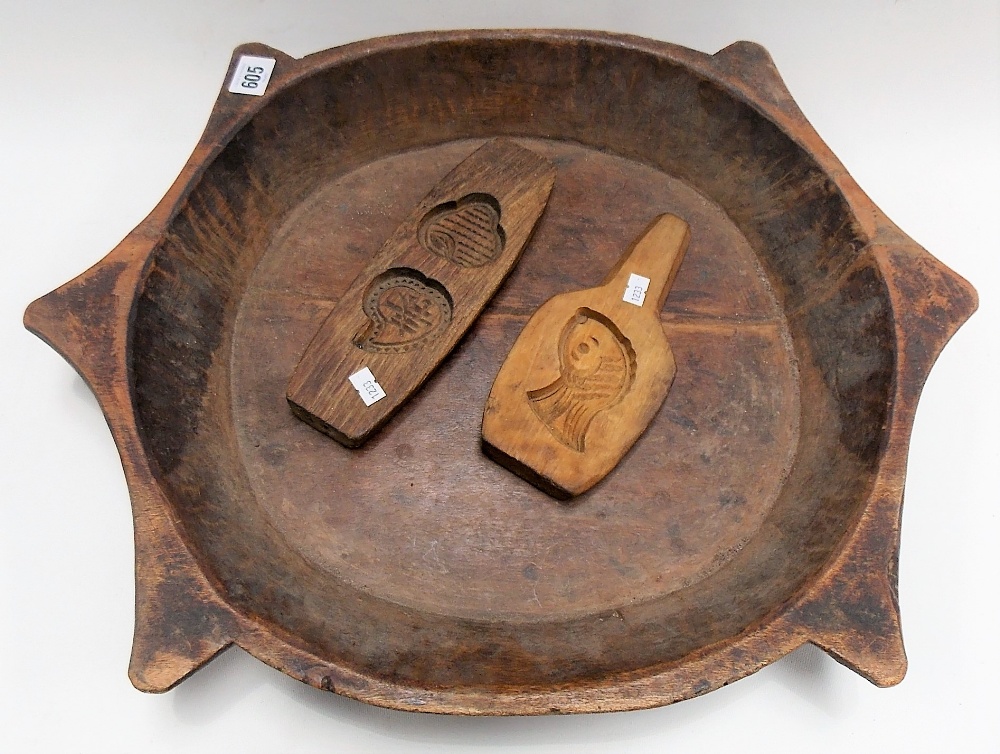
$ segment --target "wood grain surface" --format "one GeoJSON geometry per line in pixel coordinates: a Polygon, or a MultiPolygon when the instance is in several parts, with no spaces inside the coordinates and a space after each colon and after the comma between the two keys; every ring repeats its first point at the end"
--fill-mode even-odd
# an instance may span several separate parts
{"type": "Polygon", "coordinates": [[[554,496],[563,499],[585,492],[609,473],[640,436],[662,404],[676,374],[676,362],[658,316],[683,259],[691,236],[688,224],[676,215],[664,214],[653,220],[617,263],[599,287],[557,295],[545,303],[529,320],[495,379],[484,410],[482,431],[485,450],[495,460],[554,496]]]}
{"type": "Polygon", "coordinates": [[[362,444],[387,421],[440,364],[482,310],[519,259],[549,198],[556,172],[548,161],[509,140],[497,139],[484,144],[435,185],[364,268],[313,337],[292,374],[286,396],[295,415],[350,448],[362,444]]]}
{"type": "MultiPolygon", "coordinates": [[[[265,97],[241,97],[222,89],[205,134],[180,177],[151,215],[100,264],[30,306],[24,323],[68,358],[95,390],[121,451],[132,496],[136,541],[136,628],[130,677],[141,690],[165,691],[231,643],[312,686],[398,709],[470,714],[535,714],[636,709],[698,696],[754,672],[806,642],[815,643],[878,685],[899,683],[906,669],[896,592],[896,564],[907,446],[919,391],[940,349],[977,306],[975,290],[902,233],[858,187],[797,109],[764,49],[740,42],[712,56],[649,40],[593,32],[467,31],[427,33],[358,43],[297,60],[258,44],[235,53],[274,57],[277,63],[265,97]],[[364,448],[346,449],[291,415],[286,398],[289,376],[330,312],[352,297],[358,343],[395,352],[404,329],[367,316],[384,310],[382,279],[370,290],[352,284],[434,184],[485,141],[507,137],[558,166],[560,177],[523,260],[419,393],[364,448]],[[660,319],[678,366],[674,384],[641,439],[601,484],[564,506],[483,456],[479,421],[493,379],[531,314],[556,292],[594,288],[651,218],[665,212],[685,218],[692,240],[660,319]]],[[[450,258],[475,263],[496,247],[475,241],[455,254],[440,237],[465,194],[428,221],[423,236],[450,258]]],[[[403,287],[437,301],[439,290],[413,275],[403,287]]],[[[472,270],[432,254],[437,264],[472,270]]]]}

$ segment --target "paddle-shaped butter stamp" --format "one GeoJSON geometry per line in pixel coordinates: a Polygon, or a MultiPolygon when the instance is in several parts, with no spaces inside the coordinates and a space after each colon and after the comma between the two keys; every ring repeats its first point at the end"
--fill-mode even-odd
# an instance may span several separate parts
{"type": "Polygon", "coordinates": [[[664,401],[675,376],[677,366],[660,321],[660,311],[682,261],[690,236],[687,222],[668,214],[655,218],[599,287],[557,295],[542,305],[525,326],[495,379],[483,415],[484,449],[491,458],[561,500],[583,493],[607,475],[639,438],[664,401]]]}
{"type": "Polygon", "coordinates": [[[358,447],[383,426],[408,398],[416,392],[466,332],[520,258],[545,207],[555,178],[555,168],[548,160],[508,139],[489,140],[443,178],[382,246],[336,304],[307,347],[289,380],[286,399],[295,415],[348,447],[358,447]],[[377,400],[360,390],[350,378],[367,368],[380,390],[377,400]]]}

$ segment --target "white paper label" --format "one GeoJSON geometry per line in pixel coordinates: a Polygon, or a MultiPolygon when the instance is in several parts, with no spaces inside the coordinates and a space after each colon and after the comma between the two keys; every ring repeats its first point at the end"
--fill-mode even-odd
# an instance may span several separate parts
{"type": "Polygon", "coordinates": [[[265,92],[275,65],[275,59],[244,55],[240,57],[235,71],[228,88],[228,92],[258,96],[262,96],[265,92]]]}
{"type": "Polygon", "coordinates": [[[370,406],[386,396],[386,393],[376,380],[373,374],[367,366],[363,368],[349,377],[349,380],[364,402],[366,406],[370,406]]]}
{"type": "Polygon", "coordinates": [[[643,305],[650,282],[649,278],[633,273],[631,273],[622,300],[640,307],[643,305]]]}

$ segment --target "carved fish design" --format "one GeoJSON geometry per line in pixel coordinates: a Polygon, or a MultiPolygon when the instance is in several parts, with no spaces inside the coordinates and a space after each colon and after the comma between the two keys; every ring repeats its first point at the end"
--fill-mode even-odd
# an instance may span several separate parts
{"type": "Polygon", "coordinates": [[[561,443],[575,451],[584,452],[586,433],[593,419],[600,413],[619,403],[632,387],[636,370],[636,356],[630,342],[608,318],[590,309],[581,308],[563,329],[559,341],[560,376],[546,387],[526,392],[533,411],[561,443]]]}
{"type": "Polygon", "coordinates": [[[447,327],[452,317],[452,303],[444,287],[413,269],[388,270],[373,281],[364,295],[362,307],[370,322],[354,339],[355,345],[366,351],[397,353],[405,352],[440,335],[447,327]]]}
{"type": "Polygon", "coordinates": [[[450,202],[440,205],[427,214],[418,228],[418,239],[423,248],[462,267],[480,267],[496,259],[504,248],[505,234],[500,224],[500,211],[497,201],[486,194],[471,194],[455,202],[450,202]]]}

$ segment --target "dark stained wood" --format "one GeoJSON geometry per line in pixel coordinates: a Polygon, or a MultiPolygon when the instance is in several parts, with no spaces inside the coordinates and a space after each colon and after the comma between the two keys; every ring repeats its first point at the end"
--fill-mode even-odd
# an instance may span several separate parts
{"type": "Polygon", "coordinates": [[[118,445],[131,491],[136,539],[136,628],[129,677],[143,691],[166,691],[231,643],[312,686],[394,708],[464,714],[535,714],[636,709],[698,696],[749,674],[810,641],[880,686],[898,683],[906,670],[894,587],[907,447],[920,388],[945,342],[977,307],[973,288],[908,238],[866,197],[799,112],[762,47],[740,42],[712,56],[638,38],[586,32],[432,32],[359,43],[296,60],[258,44],[236,50],[278,60],[263,98],[221,93],[204,135],[178,180],[146,220],[101,263],[29,306],[24,323],[69,359],[97,394],[118,445]],[[289,378],[310,340],[367,264],[427,191],[475,148],[503,136],[553,162],[560,175],[532,241],[505,284],[419,393],[365,447],[349,451],[292,416],[285,398],[289,378]],[[678,368],[664,405],[613,473],[570,506],[561,505],[482,455],[480,417],[493,379],[529,316],[554,293],[595,287],[650,218],[667,211],[691,225],[691,243],[660,318],[678,368]]]}
{"type": "Polygon", "coordinates": [[[292,375],[286,396],[295,415],[350,448],[364,443],[420,387],[461,338],[517,262],[547,202],[556,173],[550,162],[508,140],[494,140],[479,148],[440,181],[418,205],[351,284],[313,338],[292,375]]]}
{"type": "Polygon", "coordinates": [[[609,473],[638,439],[662,404],[676,373],[676,362],[663,331],[659,313],[679,269],[690,239],[689,224],[669,213],[654,219],[597,288],[560,294],[546,302],[528,322],[505,361],[491,389],[483,414],[483,440],[489,456],[552,495],[564,499],[585,492],[609,473]]]}

